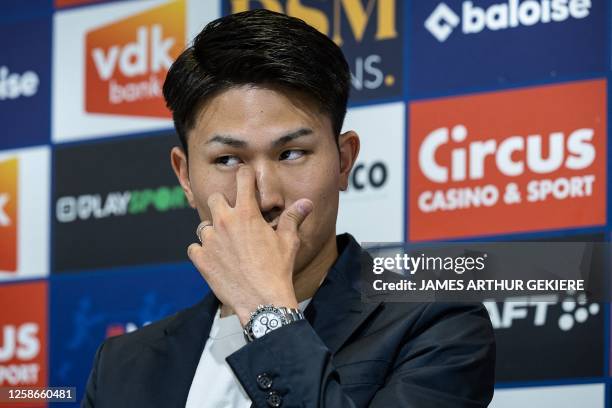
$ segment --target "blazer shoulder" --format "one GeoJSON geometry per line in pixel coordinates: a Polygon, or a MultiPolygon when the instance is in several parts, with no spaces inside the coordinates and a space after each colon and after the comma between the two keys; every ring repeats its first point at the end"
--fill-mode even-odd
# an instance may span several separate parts
{"type": "Polygon", "coordinates": [[[155,322],[149,324],[131,332],[112,337],[106,339],[103,343],[105,350],[114,349],[129,349],[153,342],[165,336],[168,330],[179,326],[186,321],[197,312],[202,302],[181,310],[173,314],[155,322]]]}

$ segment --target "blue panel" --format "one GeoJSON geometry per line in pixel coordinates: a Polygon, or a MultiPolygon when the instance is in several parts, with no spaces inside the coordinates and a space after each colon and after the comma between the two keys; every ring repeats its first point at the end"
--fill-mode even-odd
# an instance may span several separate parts
{"type": "Polygon", "coordinates": [[[409,39],[411,52],[409,87],[412,96],[432,95],[462,89],[503,86],[528,81],[553,80],[558,77],[606,71],[607,4],[602,0],[594,0],[590,2],[579,0],[540,0],[472,1],[448,0],[444,2],[412,1],[409,39]]]}
{"type": "Polygon", "coordinates": [[[77,386],[78,401],[82,398],[96,349],[107,336],[135,329],[151,322],[161,319],[198,302],[209,290],[205,282],[190,263],[183,263],[126,269],[119,269],[55,277],[51,280],[50,299],[50,363],[49,384],[56,386],[77,386]]]}
{"type": "Polygon", "coordinates": [[[50,16],[31,20],[0,25],[0,122],[3,130],[0,139],[0,149],[36,145],[48,143],[50,128],[50,100],[51,28],[51,21],[50,16]]]}

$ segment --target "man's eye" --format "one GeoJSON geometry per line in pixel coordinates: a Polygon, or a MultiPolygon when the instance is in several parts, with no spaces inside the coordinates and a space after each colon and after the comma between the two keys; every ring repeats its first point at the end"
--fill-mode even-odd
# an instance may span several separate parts
{"type": "Polygon", "coordinates": [[[280,158],[282,160],[295,160],[305,155],[307,151],[295,149],[297,150],[288,150],[281,153],[280,158]]]}
{"type": "Polygon", "coordinates": [[[215,164],[220,164],[224,166],[234,166],[238,165],[241,161],[237,156],[229,155],[225,155],[227,156],[222,156],[215,159],[215,164]]]}

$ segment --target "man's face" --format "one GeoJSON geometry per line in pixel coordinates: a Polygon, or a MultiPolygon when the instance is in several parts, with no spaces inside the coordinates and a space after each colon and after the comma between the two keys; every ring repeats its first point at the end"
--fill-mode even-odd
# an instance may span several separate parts
{"type": "Polygon", "coordinates": [[[301,247],[296,260],[296,269],[302,269],[329,239],[335,239],[335,228],[340,190],[346,189],[349,173],[358,151],[358,138],[354,132],[348,132],[341,136],[339,154],[329,116],[320,112],[318,107],[298,93],[251,86],[241,86],[224,91],[206,103],[196,118],[195,127],[188,133],[188,165],[179,147],[172,150],[172,162],[191,206],[197,209],[201,220],[213,220],[207,204],[208,197],[215,192],[221,192],[232,207],[236,203],[236,172],[240,163],[251,165],[256,175],[256,198],[263,217],[271,226],[276,227],[281,213],[298,199],[307,198],[314,204],[313,209],[300,228],[301,247]]]}

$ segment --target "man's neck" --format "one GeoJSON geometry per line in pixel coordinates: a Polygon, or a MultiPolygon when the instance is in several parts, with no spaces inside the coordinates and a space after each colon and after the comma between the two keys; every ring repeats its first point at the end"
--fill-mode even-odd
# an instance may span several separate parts
{"type": "MultiPolygon", "coordinates": [[[[329,270],[338,256],[338,252],[335,232],[327,241],[315,257],[304,267],[300,270],[294,271],[293,278],[293,282],[296,298],[299,303],[309,298],[313,297],[326,276],[329,270]]],[[[230,307],[223,304],[222,303],[220,317],[225,317],[235,313],[230,307]]]]}

